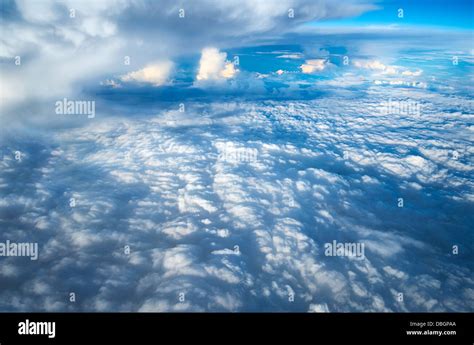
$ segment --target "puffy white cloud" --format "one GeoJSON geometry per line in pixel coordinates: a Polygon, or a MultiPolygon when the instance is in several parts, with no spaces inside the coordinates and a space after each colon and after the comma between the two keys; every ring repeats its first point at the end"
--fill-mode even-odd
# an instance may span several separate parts
{"type": "Polygon", "coordinates": [[[387,70],[388,67],[384,64],[377,60],[356,60],[353,65],[359,68],[362,68],[379,71],[383,71],[387,70]]]}
{"type": "Polygon", "coordinates": [[[120,78],[122,81],[127,82],[133,81],[134,82],[148,83],[156,86],[160,86],[165,84],[169,82],[169,79],[173,71],[174,65],[172,61],[167,60],[150,64],[142,69],[128,73],[120,78]]]}
{"type": "Polygon", "coordinates": [[[388,75],[398,75],[414,77],[421,76],[423,70],[419,69],[412,71],[404,67],[392,65],[386,65],[378,60],[355,60],[354,65],[355,67],[369,70],[377,72],[381,74],[388,75]]]}
{"type": "Polygon", "coordinates": [[[227,53],[221,52],[216,48],[211,47],[202,49],[201,56],[199,63],[199,68],[198,73],[196,77],[197,81],[220,81],[234,77],[238,72],[233,63],[227,60],[227,53]]]}
{"type": "Polygon", "coordinates": [[[311,60],[306,60],[305,63],[300,66],[301,71],[306,74],[311,74],[317,72],[323,71],[329,64],[329,62],[325,59],[309,59],[311,60]]]}

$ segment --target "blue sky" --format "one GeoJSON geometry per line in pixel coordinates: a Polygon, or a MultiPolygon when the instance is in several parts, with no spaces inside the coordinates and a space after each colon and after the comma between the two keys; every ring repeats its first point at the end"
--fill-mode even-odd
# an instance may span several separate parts
{"type": "Polygon", "coordinates": [[[472,29],[474,24],[473,14],[474,10],[473,2],[469,0],[455,0],[451,1],[439,0],[421,0],[417,1],[407,0],[389,0],[376,2],[378,8],[367,12],[357,17],[339,20],[332,20],[322,23],[314,22],[308,25],[377,25],[381,24],[386,25],[394,24],[401,25],[418,25],[434,27],[448,27],[462,29],[472,29]],[[398,17],[398,9],[403,9],[403,18],[398,17]]]}

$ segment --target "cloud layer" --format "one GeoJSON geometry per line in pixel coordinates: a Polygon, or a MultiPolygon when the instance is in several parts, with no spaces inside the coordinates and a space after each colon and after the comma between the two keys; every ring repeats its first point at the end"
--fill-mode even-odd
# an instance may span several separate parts
{"type": "Polygon", "coordinates": [[[1,310],[176,311],[468,311],[474,308],[474,283],[470,267],[473,246],[465,240],[470,236],[474,195],[472,172],[471,126],[467,120],[472,108],[464,97],[457,97],[454,110],[452,98],[420,90],[419,97],[425,99],[422,116],[381,111],[387,99],[403,99],[407,91],[374,86],[358,99],[336,96],[310,101],[221,102],[188,104],[185,112],[170,110],[133,118],[90,119],[87,127],[48,133],[47,139],[10,138],[2,146],[0,189],[5,196],[0,206],[1,224],[4,238],[39,242],[39,259],[35,262],[13,258],[2,258],[0,300],[1,310]],[[325,256],[324,244],[332,241],[365,243],[365,260],[325,256]],[[69,292],[77,293],[77,302],[69,303],[69,292]],[[22,161],[14,160],[14,151],[22,151],[22,161]],[[459,245],[459,255],[452,254],[452,245],[459,245]],[[405,207],[398,207],[400,197],[405,207]]]}

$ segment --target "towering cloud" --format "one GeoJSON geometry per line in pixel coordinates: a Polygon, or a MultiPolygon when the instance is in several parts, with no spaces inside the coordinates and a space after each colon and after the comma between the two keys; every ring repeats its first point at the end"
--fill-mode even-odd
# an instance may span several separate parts
{"type": "Polygon", "coordinates": [[[201,58],[199,64],[199,70],[196,79],[199,81],[205,81],[207,80],[218,81],[231,78],[235,76],[238,71],[235,67],[233,63],[227,60],[227,54],[224,52],[220,52],[218,49],[210,47],[212,48],[206,48],[202,50],[201,58]]]}

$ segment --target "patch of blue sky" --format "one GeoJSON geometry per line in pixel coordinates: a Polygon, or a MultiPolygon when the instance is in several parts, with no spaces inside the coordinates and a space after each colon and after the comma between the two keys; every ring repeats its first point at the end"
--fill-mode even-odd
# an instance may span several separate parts
{"type": "Polygon", "coordinates": [[[239,56],[239,68],[251,72],[255,72],[263,74],[273,73],[280,69],[285,69],[293,71],[298,71],[298,68],[301,64],[302,58],[292,59],[286,59],[281,56],[287,55],[301,53],[302,51],[300,46],[294,45],[265,45],[261,46],[254,46],[227,50],[230,60],[235,56],[239,56]]]}
{"type": "Polygon", "coordinates": [[[333,20],[321,21],[316,21],[305,25],[311,26],[330,26],[334,27],[349,26],[399,25],[408,25],[434,27],[440,27],[458,29],[465,29],[469,30],[474,28],[474,5],[472,1],[468,0],[453,0],[449,1],[443,0],[390,0],[377,2],[378,8],[364,13],[356,17],[333,20]],[[403,12],[402,17],[398,16],[403,12]]]}

